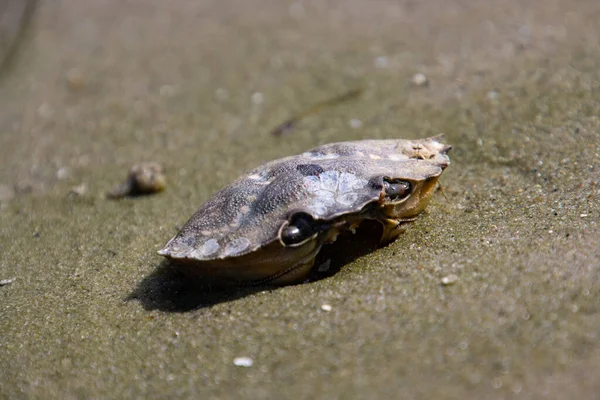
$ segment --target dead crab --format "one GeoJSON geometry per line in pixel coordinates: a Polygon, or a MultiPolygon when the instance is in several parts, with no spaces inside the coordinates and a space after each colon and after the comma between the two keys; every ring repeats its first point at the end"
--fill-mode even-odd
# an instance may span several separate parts
{"type": "Polygon", "coordinates": [[[172,261],[187,274],[251,283],[289,284],[304,280],[313,266],[316,255],[324,244],[333,242],[341,231],[353,230],[365,219],[377,220],[383,225],[382,244],[392,241],[402,232],[401,226],[413,221],[426,207],[437,185],[438,178],[450,162],[447,153],[451,147],[440,142],[442,135],[420,140],[368,140],[327,144],[298,155],[272,161],[251,171],[217,193],[201,207],[159,253],[172,261]]]}

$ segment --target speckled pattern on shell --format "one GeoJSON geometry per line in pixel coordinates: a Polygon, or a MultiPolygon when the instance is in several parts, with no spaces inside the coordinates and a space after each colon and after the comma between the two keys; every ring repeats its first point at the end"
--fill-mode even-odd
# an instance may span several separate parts
{"type": "Polygon", "coordinates": [[[281,225],[297,212],[305,212],[317,220],[328,220],[344,214],[358,212],[367,204],[380,198],[384,177],[392,176],[408,180],[418,180],[431,176],[439,176],[450,160],[446,154],[450,147],[439,142],[439,136],[420,140],[370,140],[336,143],[324,145],[298,155],[272,161],[249,172],[218,192],[199,209],[159,254],[176,259],[214,260],[245,255],[276,240],[281,225]]]}

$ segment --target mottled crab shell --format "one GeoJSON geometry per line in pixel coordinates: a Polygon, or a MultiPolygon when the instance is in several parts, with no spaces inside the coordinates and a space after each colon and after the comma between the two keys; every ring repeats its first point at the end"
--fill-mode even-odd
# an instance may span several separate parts
{"type": "Polygon", "coordinates": [[[446,154],[451,147],[440,143],[440,136],[419,140],[368,140],[327,144],[298,155],[272,161],[249,172],[218,192],[201,207],[159,253],[169,259],[201,263],[244,256],[279,240],[279,233],[282,225],[298,212],[308,213],[314,220],[329,221],[345,214],[357,213],[369,203],[380,201],[384,177],[400,178],[410,181],[420,181],[430,177],[438,177],[450,161],[446,154]]]}

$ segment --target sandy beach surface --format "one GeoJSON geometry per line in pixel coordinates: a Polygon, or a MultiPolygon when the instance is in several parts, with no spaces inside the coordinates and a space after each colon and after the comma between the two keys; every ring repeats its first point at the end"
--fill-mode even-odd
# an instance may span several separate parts
{"type": "Polygon", "coordinates": [[[0,398],[123,398],[458,399],[594,399],[600,394],[600,4],[597,0],[280,1],[89,0],[0,1],[0,398]],[[193,285],[172,270],[156,253],[206,199],[242,173],[265,162],[330,142],[371,138],[421,138],[442,133],[452,146],[451,165],[441,178],[444,195],[437,194],[426,211],[399,239],[385,248],[354,252],[353,241],[368,243],[369,234],[331,248],[322,262],[332,264],[329,275],[313,282],[285,287],[218,291],[193,285]],[[168,187],[163,193],[113,201],[104,194],[124,179],[131,165],[145,161],[159,162],[166,168],[168,187]],[[286,135],[274,137],[270,131],[283,121],[324,100],[360,88],[362,96],[306,116],[286,135]]]}

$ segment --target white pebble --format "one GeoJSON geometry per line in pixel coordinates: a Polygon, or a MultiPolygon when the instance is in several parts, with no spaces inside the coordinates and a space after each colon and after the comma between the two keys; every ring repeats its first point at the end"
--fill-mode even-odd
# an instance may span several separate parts
{"type": "Polygon", "coordinates": [[[588,216],[589,215],[584,213],[579,215],[581,216],[579,217],[584,218],[588,216]]]}
{"type": "Polygon", "coordinates": [[[494,389],[498,389],[502,387],[502,381],[500,377],[496,377],[492,379],[490,383],[491,385],[494,389]]]}
{"type": "Polygon", "coordinates": [[[6,279],[0,280],[0,286],[3,286],[11,284],[13,281],[14,283],[15,278],[9,278],[11,279],[6,279]]]}
{"type": "Polygon", "coordinates": [[[87,191],[87,189],[86,185],[82,183],[71,188],[69,193],[74,195],[81,196],[85,195],[87,191]]]}
{"type": "Polygon", "coordinates": [[[500,92],[494,89],[494,90],[489,91],[486,95],[487,99],[491,101],[495,101],[499,99],[500,95],[500,92]]]}
{"type": "Polygon", "coordinates": [[[380,69],[387,68],[389,64],[389,62],[388,57],[384,56],[380,56],[375,58],[374,63],[375,67],[380,69]]]}
{"type": "Polygon", "coordinates": [[[457,282],[458,280],[458,276],[454,274],[450,274],[450,275],[443,277],[441,281],[442,285],[446,286],[451,285],[457,282]]]}
{"type": "Polygon", "coordinates": [[[332,306],[328,304],[322,304],[321,307],[322,310],[328,312],[330,312],[332,310],[332,306]]]}
{"type": "Polygon", "coordinates": [[[234,358],[233,362],[235,366],[244,367],[251,367],[253,364],[253,359],[252,359],[248,357],[238,357],[234,358]]]}
{"type": "Polygon", "coordinates": [[[351,119],[349,122],[350,127],[354,129],[357,129],[362,127],[363,125],[362,121],[358,119],[351,119]]]}
{"type": "Polygon", "coordinates": [[[428,83],[428,78],[422,73],[416,73],[412,78],[412,83],[416,86],[426,86],[428,83]]]}
{"type": "Polygon", "coordinates": [[[57,170],[56,175],[57,179],[62,180],[66,179],[67,178],[69,173],[67,168],[66,167],[62,167],[57,170]]]}
{"type": "Polygon", "coordinates": [[[264,96],[263,94],[259,92],[256,92],[252,94],[251,99],[252,103],[256,105],[258,105],[262,104],[264,100],[264,96]]]}
{"type": "Polygon", "coordinates": [[[574,313],[578,312],[579,308],[578,305],[572,305],[571,309],[574,313]]]}

